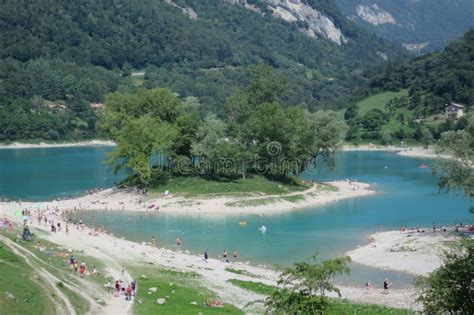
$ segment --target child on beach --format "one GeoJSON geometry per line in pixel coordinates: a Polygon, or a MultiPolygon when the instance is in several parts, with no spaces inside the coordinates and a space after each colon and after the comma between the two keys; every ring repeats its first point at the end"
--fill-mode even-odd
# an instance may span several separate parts
{"type": "Polygon", "coordinates": [[[367,283],[366,281],[365,287],[366,291],[367,291],[369,292],[372,288],[373,287],[370,280],[369,279],[367,283]]]}
{"type": "Polygon", "coordinates": [[[392,284],[392,283],[389,282],[388,279],[385,279],[383,283],[383,287],[384,289],[383,293],[386,294],[390,293],[389,292],[389,289],[392,284]]]}
{"type": "Polygon", "coordinates": [[[207,264],[208,260],[208,254],[207,249],[204,253],[204,260],[207,264]]]}

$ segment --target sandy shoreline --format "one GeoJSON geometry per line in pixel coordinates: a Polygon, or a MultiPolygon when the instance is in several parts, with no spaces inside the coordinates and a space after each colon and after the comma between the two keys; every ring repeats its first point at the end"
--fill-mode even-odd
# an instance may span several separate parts
{"type": "MultiPolygon", "coordinates": [[[[256,281],[275,286],[279,273],[264,266],[253,266],[246,262],[235,262],[228,264],[224,263],[221,258],[211,258],[206,264],[200,256],[190,254],[186,249],[186,244],[183,245],[183,250],[172,250],[164,248],[154,248],[144,242],[138,243],[119,238],[105,233],[99,233],[95,236],[88,227],[82,233],[78,227],[70,226],[69,236],[63,231],[56,233],[49,233],[47,226],[39,225],[33,220],[30,225],[34,231],[39,228],[42,232],[42,237],[61,246],[72,249],[73,252],[82,251],[87,255],[103,261],[108,267],[108,271],[116,278],[120,273],[121,266],[134,265],[140,262],[148,266],[163,267],[181,271],[195,271],[203,277],[203,285],[216,292],[225,303],[231,303],[243,309],[247,303],[264,298],[262,296],[229,284],[228,279],[239,279],[249,281],[256,281]],[[254,276],[240,275],[227,271],[226,267],[244,270],[254,276]]],[[[379,286],[368,292],[361,285],[360,287],[340,286],[342,297],[357,302],[373,303],[395,307],[420,309],[419,305],[414,302],[415,289],[393,289],[389,295],[381,294],[382,290],[379,286]]],[[[111,309],[115,310],[115,314],[127,314],[130,310],[130,304],[124,305],[122,300],[114,299],[111,295],[102,314],[107,314],[111,309]]],[[[0,217],[5,216],[19,224],[21,219],[3,207],[0,207],[0,217]]],[[[64,227],[66,223],[57,216],[54,222],[61,222],[64,227]]],[[[246,312],[254,313],[256,312],[246,308],[246,312]]],[[[140,284],[140,279],[138,279],[138,287],[140,284]]]]}
{"type": "Polygon", "coordinates": [[[425,229],[426,232],[421,233],[415,230],[405,231],[392,231],[377,233],[370,236],[374,240],[366,245],[345,253],[355,262],[369,266],[397,271],[407,272],[416,275],[426,275],[441,266],[442,262],[442,252],[447,249],[447,245],[458,238],[451,232],[442,232],[438,229],[435,233],[430,229],[425,229]]]}
{"type": "Polygon", "coordinates": [[[108,140],[90,140],[86,141],[73,142],[57,143],[47,143],[43,142],[37,143],[28,143],[14,142],[10,144],[0,144],[0,149],[22,149],[43,148],[70,147],[93,146],[115,146],[115,142],[108,140]]]}
{"type": "Polygon", "coordinates": [[[362,145],[358,146],[346,145],[342,147],[341,151],[380,151],[393,152],[401,156],[415,158],[424,158],[428,159],[447,158],[451,158],[446,155],[441,155],[436,153],[433,148],[417,147],[386,146],[374,145],[369,144],[367,145],[362,145]]]}
{"type": "Polygon", "coordinates": [[[328,203],[350,198],[362,197],[375,194],[369,184],[356,182],[342,181],[334,181],[323,185],[317,184],[306,191],[280,195],[233,196],[188,198],[173,195],[149,197],[130,189],[121,190],[109,189],[99,192],[72,199],[47,201],[48,202],[0,202],[0,207],[8,211],[13,211],[21,208],[36,209],[39,204],[44,208],[66,210],[97,210],[114,211],[118,210],[191,214],[269,214],[322,205],[328,203]],[[327,190],[329,186],[333,190],[327,190]]]}

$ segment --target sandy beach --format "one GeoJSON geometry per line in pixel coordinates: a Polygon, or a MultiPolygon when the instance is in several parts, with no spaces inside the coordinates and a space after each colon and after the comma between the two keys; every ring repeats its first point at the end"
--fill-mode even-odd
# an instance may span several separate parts
{"type": "MultiPolygon", "coordinates": [[[[71,227],[68,236],[64,231],[57,233],[50,233],[48,227],[38,225],[34,220],[28,223],[34,231],[41,230],[42,237],[48,240],[73,251],[78,251],[101,260],[108,266],[107,271],[115,278],[120,275],[121,266],[131,265],[139,262],[182,271],[195,271],[203,277],[204,285],[215,292],[226,303],[231,303],[242,308],[250,302],[264,298],[259,295],[231,285],[227,280],[234,279],[257,281],[275,286],[279,273],[262,265],[254,266],[249,262],[231,262],[231,267],[241,269],[259,277],[257,278],[231,273],[225,270],[229,265],[218,258],[209,259],[207,263],[199,256],[193,255],[185,249],[177,251],[164,248],[155,249],[146,242],[138,243],[129,241],[104,232],[97,232],[87,228],[83,232],[76,226],[71,227]]],[[[317,185],[303,192],[305,198],[299,202],[277,201],[270,206],[234,207],[225,204],[242,199],[235,197],[226,197],[207,199],[194,199],[184,202],[184,198],[169,196],[140,202],[142,197],[138,192],[108,190],[74,199],[38,203],[30,202],[12,202],[0,203],[0,217],[6,217],[20,225],[21,218],[15,215],[16,210],[27,208],[34,210],[39,204],[42,209],[58,209],[55,221],[65,225],[61,214],[76,207],[83,210],[94,209],[120,210],[151,211],[148,206],[152,203],[161,205],[159,211],[183,213],[211,213],[215,214],[252,212],[267,213],[290,210],[307,206],[314,206],[343,199],[366,196],[374,193],[368,184],[345,181],[329,183],[339,190],[319,190],[317,185]]],[[[389,296],[382,294],[382,288],[375,288],[368,293],[361,283],[360,287],[341,287],[342,296],[353,301],[373,303],[395,307],[420,309],[414,301],[414,289],[393,290],[389,296]]],[[[130,312],[131,304],[111,297],[105,299],[105,306],[95,305],[98,314],[126,314],[130,312]]],[[[256,309],[246,309],[246,312],[255,313],[256,309]]],[[[259,196],[254,198],[263,198],[271,196],[259,196]]],[[[127,272],[124,277],[130,278],[127,272]]]]}
{"type": "MultiPolygon", "coordinates": [[[[135,265],[139,262],[149,266],[153,266],[181,271],[193,271],[202,276],[204,286],[212,290],[221,298],[224,303],[231,303],[243,309],[247,303],[264,298],[260,295],[234,286],[226,281],[230,279],[238,279],[250,281],[256,281],[275,286],[278,275],[276,271],[261,265],[253,266],[248,262],[233,262],[229,264],[223,262],[219,257],[211,258],[206,262],[199,256],[190,254],[183,245],[183,250],[172,250],[164,248],[155,248],[146,243],[136,243],[104,233],[93,233],[88,227],[82,231],[76,226],[71,227],[68,235],[64,231],[52,234],[46,226],[40,226],[34,220],[30,224],[34,232],[40,230],[43,238],[76,252],[80,251],[89,256],[95,257],[103,262],[108,266],[107,270],[114,278],[119,277],[122,266],[135,265]],[[244,270],[253,276],[235,274],[227,271],[226,267],[244,270]]],[[[389,295],[382,293],[382,288],[377,286],[370,291],[366,291],[361,283],[361,287],[340,286],[342,297],[358,302],[373,303],[395,307],[421,309],[414,301],[415,290],[411,289],[392,289],[389,295]]],[[[127,303],[122,299],[117,299],[111,295],[104,298],[105,306],[96,305],[96,314],[130,314],[131,303],[127,303]]],[[[0,217],[5,216],[19,224],[20,218],[15,216],[5,208],[1,206],[0,217]]],[[[245,309],[246,313],[259,313],[258,309],[251,307],[245,309]]],[[[129,280],[130,276],[126,271],[125,278],[129,280]]],[[[141,280],[137,278],[139,287],[141,280]]],[[[58,218],[58,222],[62,220],[58,218]]]]}
{"type": "Polygon", "coordinates": [[[281,195],[224,196],[216,196],[189,198],[178,196],[173,196],[172,192],[154,197],[150,197],[132,189],[108,189],[73,199],[59,200],[44,202],[6,202],[0,203],[0,207],[8,211],[14,211],[20,208],[36,209],[39,205],[43,208],[66,210],[119,210],[198,214],[216,214],[275,213],[316,206],[344,199],[368,196],[376,192],[370,188],[369,184],[357,182],[343,181],[335,181],[323,184],[316,184],[311,188],[302,192],[298,192],[281,195]]]}
{"type": "Polygon", "coordinates": [[[416,275],[426,275],[441,266],[443,249],[444,251],[448,244],[457,238],[450,232],[433,232],[432,229],[425,229],[426,232],[406,231],[393,231],[377,233],[369,236],[374,240],[366,245],[345,253],[351,257],[354,262],[378,268],[407,272],[416,275]]]}
{"type": "Polygon", "coordinates": [[[401,156],[416,158],[436,159],[439,158],[447,159],[451,156],[437,154],[433,148],[417,147],[412,147],[390,146],[384,146],[378,145],[368,144],[366,145],[361,145],[357,146],[347,145],[343,146],[342,151],[382,151],[393,152],[401,156]]]}
{"type": "Polygon", "coordinates": [[[20,149],[43,148],[67,147],[95,146],[115,146],[115,142],[108,140],[90,140],[86,141],[73,142],[57,143],[47,143],[43,142],[37,143],[28,143],[14,142],[10,144],[0,144],[0,149],[20,149]]]}

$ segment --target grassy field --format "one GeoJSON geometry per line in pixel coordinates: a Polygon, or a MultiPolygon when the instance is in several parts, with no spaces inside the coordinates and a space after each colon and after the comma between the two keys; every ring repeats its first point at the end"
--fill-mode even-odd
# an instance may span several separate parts
{"type": "Polygon", "coordinates": [[[266,295],[270,295],[275,290],[274,286],[264,284],[260,282],[246,281],[241,280],[237,279],[230,279],[229,282],[236,286],[259,294],[266,295]]]}
{"type": "Polygon", "coordinates": [[[370,110],[373,109],[379,109],[383,111],[386,111],[385,105],[391,100],[399,97],[408,96],[408,90],[402,90],[398,92],[385,92],[373,95],[366,98],[357,103],[359,110],[359,116],[362,116],[370,110]]]}
{"type": "MultiPolygon", "coordinates": [[[[102,285],[109,280],[105,272],[105,267],[103,263],[96,259],[76,251],[70,252],[66,249],[40,238],[42,232],[35,231],[36,235],[33,236],[33,241],[26,242],[18,239],[16,243],[34,254],[40,260],[30,259],[34,266],[27,266],[27,268],[33,269],[37,266],[41,266],[59,279],[57,286],[67,297],[78,314],[84,314],[88,312],[90,307],[89,303],[81,296],[76,292],[66,287],[64,283],[78,287],[83,287],[84,281],[91,285],[99,292],[106,289],[102,285]],[[85,262],[90,272],[94,266],[98,272],[98,277],[88,276],[81,280],[79,275],[73,273],[68,261],[71,254],[75,256],[80,263],[85,262]],[[40,251],[39,247],[43,248],[40,251]]],[[[1,234],[13,240],[15,239],[15,233],[8,233],[4,232],[1,234]]],[[[50,293],[46,297],[46,301],[51,304],[51,294],[55,293],[50,293]]],[[[50,314],[46,311],[42,312],[30,313],[33,314],[50,314]]],[[[45,288],[42,288],[41,295],[47,295],[45,288]]],[[[37,277],[35,283],[41,283],[42,279],[37,277]]],[[[20,282],[14,280],[15,285],[20,282]]],[[[0,296],[0,301],[3,297],[4,296],[0,296]]],[[[23,314],[31,314],[27,312],[23,314]]]]}
{"type": "MultiPolygon", "coordinates": [[[[416,314],[415,312],[407,310],[388,307],[371,304],[361,303],[357,303],[346,300],[336,299],[331,299],[332,302],[330,307],[324,315],[350,315],[354,314],[375,315],[386,315],[390,314],[395,315],[407,315],[416,314]]],[[[270,295],[275,290],[275,286],[268,285],[258,282],[248,281],[244,281],[236,279],[230,279],[229,282],[238,287],[263,295],[270,295]]]]}
{"type": "Polygon", "coordinates": [[[189,197],[204,195],[212,196],[219,195],[239,195],[258,194],[275,195],[293,192],[302,191],[309,188],[309,184],[304,184],[298,181],[291,184],[286,184],[279,182],[270,180],[262,176],[253,175],[245,179],[227,180],[218,181],[214,180],[209,180],[198,177],[177,177],[169,179],[166,183],[150,188],[150,192],[163,194],[166,190],[173,194],[183,195],[189,197]]]}
{"type": "Polygon", "coordinates": [[[38,283],[38,279],[33,279],[34,273],[24,260],[14,254],[0,242],[0,313],[5,314],[47,314],[47,310],[53,307],[47,293],[38,283]]]}
{"type": "Polygon", "coordinates": [[[210,307],[205,304],[208,299],[213,300],[218,296],[204,287],[200,283],[200,276],[194,273],[184,272],[178,272],[170,270],[148,267],[132,266],[128,269],[137,280],[138,288],[137,294],[133,308],[133,313],[137,315],[160,314],[178,314],[182,315],[191,314],[242,314],[244,313],[233,305],[226,304],[221,308],[214,308],[210,307]],[[165,303],[161,305],[156,302],[160,298],[165,299],[165,303]],[[149,288],[156,288],[155,293],[149,288]]]}
{"type": "Polygon", "coordinates": [[[227,267],[226,266],[225,271],[240,275],[243,275],[251,277],[257,277],[257,275],[251,273],[245,270],[241,269],[237,269],[229,267],[227,267]]]}

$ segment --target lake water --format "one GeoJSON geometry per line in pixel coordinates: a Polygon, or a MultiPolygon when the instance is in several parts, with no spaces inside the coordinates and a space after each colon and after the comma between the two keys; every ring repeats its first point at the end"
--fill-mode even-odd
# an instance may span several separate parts
{"type": "MultiPolygon", "coordinates": [[[[135,241],[148,241],[155,235],[160,245],[173,248],[176,237],[184,239],[184,248],[199,253],[207,249],[213,257],[225,250],[238,249],[242,260],[257,264],[287,264],[310,257],[318,250],[321,258],[336,257],[357,246],[366,244],[368,235],[379,229],[381,224],[386,229],[398,229],[401,224],[409,227],[448,224],[461,221],[468,222],[473,219],[468,211],[469,201],[459,194],[438,193],[435,180],[430,169],[418,168],[421,163],[432,164],[431,160],[402,157],[388,152],[345,152],[338,155],[334,173],[322,167],[315,173],[305,173],[301,177],[321,181],[351,178],[374,185],[378,194],[280,214],[268,215],[261,219],[258,215],[232,215],[228,216],[163,214],[149,215],[141,213],[117,212],[113,214],[99,211],[77,214],[90,222],[93,216],[97,224],[104,225],[108,231],[135,241]],[[263,235],[257,228],[263,224],[269,229],[263,235]],[[239,220],[246,220],[249,224],[244,227],[239,225],[239,220]],[[129,217],[131,222],[125,223],[129,217]]],[[[2,177],[0,185],[0,195],[28,199],[44,199],[78,193],[92,187],[109,186],[116,180],[104,166],[103,160],[109,148],[83,148],[16,150],[0,150],[0,173],[2,177]]],[[[403,273],[394,273],[353,265],[353,276],[344,282],[361,283],[369,278],[376,282],[388,277],[406,285],[410,282],[411,277],[403,273]]]]}
{"type": "Polygon", "coordinates": [[[84,193],[88,189],[96,187],[110,187],[118,179],[113,176],[111,171],[105,165],[106,154],[111,151],[113,147],[67,147],[63,148],[6,149],[0,149],[0,197],[6,197],[10,199],[39,200],[49,200],[55,198],[84,193]]]}

